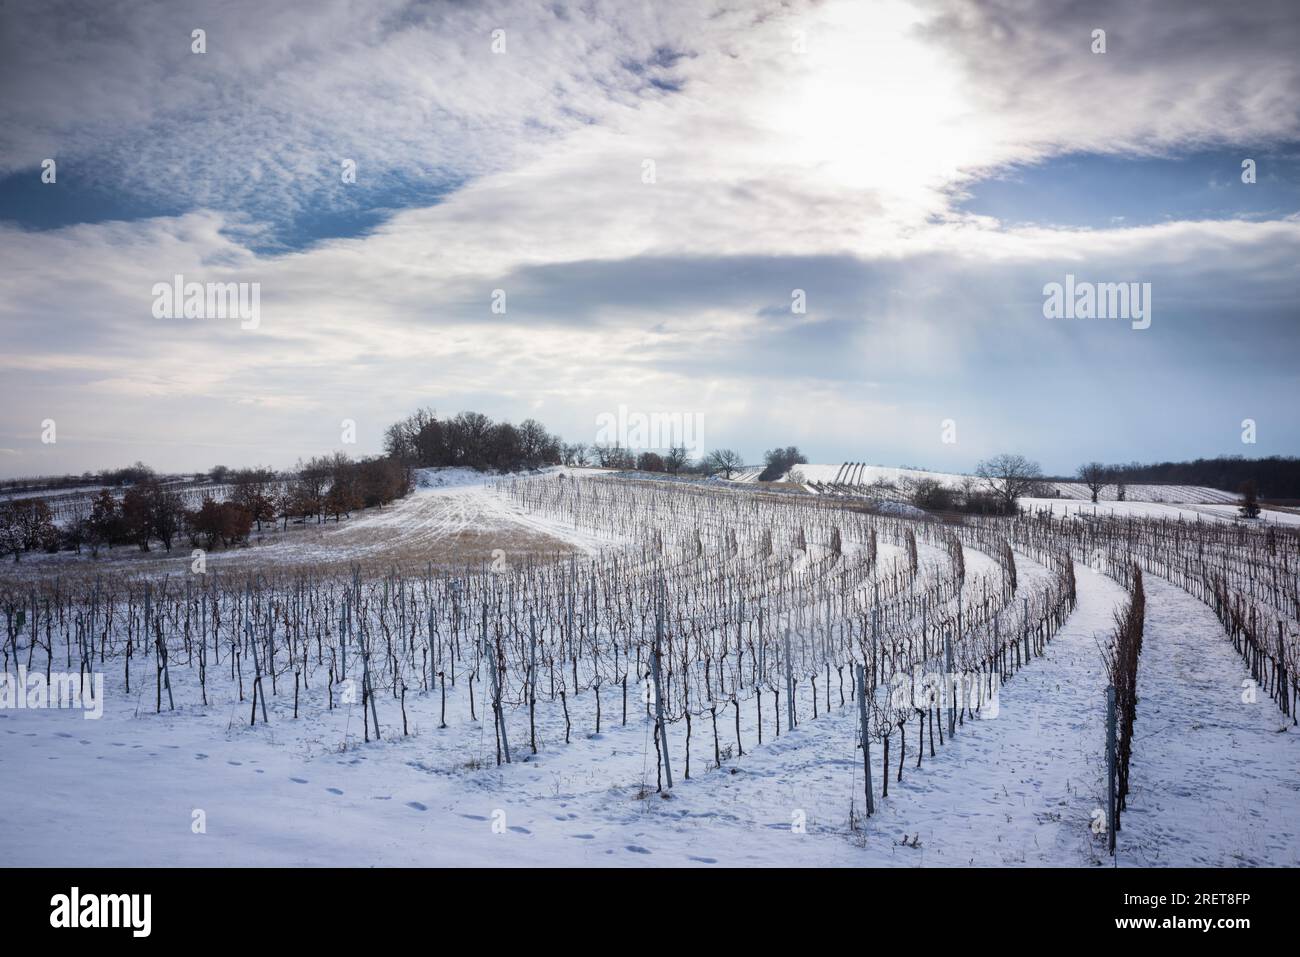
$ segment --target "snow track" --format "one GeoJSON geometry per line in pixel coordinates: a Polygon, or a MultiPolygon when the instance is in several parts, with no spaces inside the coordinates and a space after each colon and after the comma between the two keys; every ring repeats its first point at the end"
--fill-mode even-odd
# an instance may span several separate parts
{"type": "Polygon", "coordinates": [[[1145,633],[1138,668],[1138,702],[1130,776],[1131,791],[1118,842],[1120,864],[1184,866],[1296,865],[1300,863],[1300,732],[1261,690],[1253,704],[1242,701],[1249,673],[1211,611],[1202,602],[1153,574],[1144,575],[1147,603],[1145,633]]]}

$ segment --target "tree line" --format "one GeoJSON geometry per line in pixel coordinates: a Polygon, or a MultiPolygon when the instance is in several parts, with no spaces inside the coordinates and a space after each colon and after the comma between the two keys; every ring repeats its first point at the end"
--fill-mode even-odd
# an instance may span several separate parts
{"type": "MultiPolygon", "coordinates": [[[[568,443],[531,417],[518,425],[495,421],[480,412],[461,412],[450,418],[439,418],[433,409],[423,408],[387,428],[384,443],[385,453],[408,467],[461,467],[506,472],[560,465],[674,474],[721,475],[729,478],[743,467],[742,455],[730,449],[717,449],[698,459],[692,459],[686,446],[678,445],[666,449],[638,450],[616,443],[568,443]]],[[[767,452],[767,471],[780,475],[797,462],[807,462],[795,447],[767,452]]]]}
{"type": "Polygon", "coordinates": [[[565,460],[564,443],[535,419],[529,418],[517,426],[507,422],[496,422],[479,412],[462,412],[451,418],[439,419],[432,409],[423,408],[390,426],[385,433],[384,446],[386,455],[408,467],[442,467],[457,466],[506,472],[557,464],[565,460]]]}
{"type": "Polygon", "coordinates": [[[617,444],[588,446],[578,444],[564,446],[564,465],[594,465],[604,468],[659,473],[701,476],[721,475],[729,479],[744,467],[744,459],[739,453],[727,448],[716,449],[697,459],[691,459],[688,449],[679,445],[663,451],[636,451],[617,444]]]}
{"type": "Polygon", "coordinates": [[[1136,462],[1107,465],[1093,461],[1081,466],[1074,479],[1085,482],[1095,494],[1099,489],[1093,488],[1094,482],[1104,486],[1114,484],[1121,499],[1124,486],[1130,484],[1171,484],[1205,486],[1231,492],[1241,492],[1243,485],[1251,481],[1260,496],[1271,499],[1300,499],[1300,457],[1274,456],[1254,459],[1241,456],[1221,456],[1212,458],[1199,458],[1191,461],[1144,464],[1136,462]],[[1084,477],[1085,469],[1089,477],[1084,477]]]}
{"type": "Polygon", "coordinates": [[[0,481],[0,492],[12,493],[28,491],[55,491],[75,488],[87,485],[121,487],[156,477],[154,470],[138,461],[133,465],[115,469],[107,469],[96,471],[86,471],[79,475],[55,475],[22,477],[0,481]]]}
{"type": "Polygon", "coordinates": [[[117,495],[112,488],[102,488],[94,497],[82,500],[69,519],[58,523],[48,502],[37,496],[0,503],[0,552],[19,561],[24,552],[89,551],[96,558],[101,549],[127,544],[147,553],[155,543],[168,551],[181,539],[204,549],[245,544],[254,528],[279,522],[285,530],[291,521],[299,523],[337,521],[357,510],[383,505],[406,494],[410,487],[409,471],[394,459],[381,456],[354,461],[343,452],[299,462],[292,472],[282,474],[268,468],[229,469],[220,465],[211,472],[224,480],[221,486],[186,488],[184,484],[159,480],[151,469],[137,473],[144,477],[117,495]]]}

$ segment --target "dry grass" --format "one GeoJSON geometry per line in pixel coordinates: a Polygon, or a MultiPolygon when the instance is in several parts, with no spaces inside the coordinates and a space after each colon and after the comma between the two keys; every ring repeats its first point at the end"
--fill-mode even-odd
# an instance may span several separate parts
{"type": "MultiPolygon", "coordinates": [[[[360,513],[338,522],[295,524],[254,531],[247,546],[214,550],[206,554],[206,571],[220,575],[293,574],[323,575],[346,572],[359,565],[363,574],[382,573],[394,569],[422,573],[429,565],[439,568],[481,567],[499,557],[510,565],[568,555],[576,548],[569,542],[502,517],[469,497],[429,495],[412,497],[389,506],[360,513]]],[[[96,560],[89,553],[25,554],[21,563],[0,562],[0,586],[56,577],[69,583],[93,579],[97,576],[183,577],[191,574],[193,546],[187,539],[175,542],[170,553],[155,543],[147,553],[129,545],[102,551],[96,560]]]]}

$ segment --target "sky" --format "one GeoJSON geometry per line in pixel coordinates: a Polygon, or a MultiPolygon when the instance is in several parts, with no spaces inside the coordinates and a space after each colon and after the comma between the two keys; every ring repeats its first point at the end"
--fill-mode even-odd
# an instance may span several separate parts
{"type": "Polygon", "coordinates": [[[287,467],[302,455],[380,452],[385,427],[419,407],[540,420],[570,441],[595,442],[611,415],[690,416],[700,448],[732,447],[754,463],[768,447],[798,445],[813,462],[861,461],[963,472],[998,451],[1022,452],[1056,475],[1085,462],[1300,453],[1300,18],[1292,2],[942,0],[512,3],[10,0],[0,21],[0,477],[78,472],[144,461],[164,471],[256,464],[287,467]],[[1047,318],[1045,287],[1077,281],[1149,288],[1149,326],[1124,318],[1047,318]],[[256,318],[160,312],[158,287],[243,282],[258,293],[256,318]]]}

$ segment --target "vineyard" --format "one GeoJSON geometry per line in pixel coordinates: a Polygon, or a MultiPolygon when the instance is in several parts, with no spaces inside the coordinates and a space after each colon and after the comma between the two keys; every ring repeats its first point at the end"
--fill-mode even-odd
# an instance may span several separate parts
{"type": "MultiPolygon", "coordinates": [[[[355,790],[409,791],[408,815],[429,811],[434,788],[448,817],[467,830],[448,853],[502,832],[533,841],[540,821],[562,822],[554,841],[598,841],[584,829],[568,834],[559,806],[576,806],[637,833],[688,830],[696,843],[774,841],[773,828],[820,836],[823,859],[852,864],[855,855],[942,852],[945,824],[968,793],[994,798],[1017,783],[1007,756],[1033,752],[1044,721],[1075,693],[1068,797],[1033,818],[1066,850],[1050,862],[1101,860],[1109,840],[1091,812],[1104,804],[1106,675],[1131,705],[1124,718],[1124,805],[1134,815],[1143,803],[1143,762],[1170,742],[1143,738],[1144,668],[1161,653],[1155,636],[1137,653],[1112,618],[1140,573],[1212,616],[1221,627],[1194,636],[1207,649],[1233,649],[1240,674],[1226,667],[1208,709],[1229,712],[1249,682],[1262,701],[1251,715],[1270,730],[1274,774],[1293,777],[1300,664],[1300,530],[1130,517],[1034,514],[946,522],[885,515],[820,496],[767,493],[757,488],[569,474],[503,479],[464,493],[548,532],[544,544],[481,528],[475,557],[321,569],[271,562],[203,573],[129,574],[107,564],[99,575],[0,579],[5,673],[92,701],[116,740],[156,755],[195,751],[176,779],[215,774],[211,753],[257,753],[257,762],[230,757],[207,788],[238,802],[305,800],[325,814],[339,787],[287,797],[235,776],[248,764],[343,769],[355,790]],[[925,838],[896,833],[928,815],[937,831],[925,838]],[[743,813],[719,809],[748,787],[743,813]],[[553,545],[561,539],[583,543],[562,554],[553,545]]],[[[3,712],[0,759],[8,771],[40,765],[39,712],[3,712]]],[[[371,840],[408,826],[376,817],[372,800],[343,820],[371,840]]],[[[1282,834],[1300,825],[1300,797],[1294,785],[1266,811],[1282,834]]],[[[997,854],[1000,835],[971,829],[963,845],[997,854]]],[[[100,726],[78,722],[61,732],[90,750],[100,726]]],[[[18,796],[4,795],[5,825],[21,824],[18,796]]],[[[310,778],[286,773],[290,793],[310,778]]],[[[519,844],[510,853],[557,854],[519,844]]],[[[647,848],[631,836],[615,849],[647,848]]]]}

